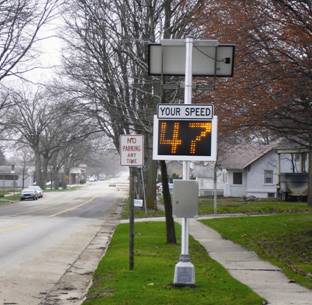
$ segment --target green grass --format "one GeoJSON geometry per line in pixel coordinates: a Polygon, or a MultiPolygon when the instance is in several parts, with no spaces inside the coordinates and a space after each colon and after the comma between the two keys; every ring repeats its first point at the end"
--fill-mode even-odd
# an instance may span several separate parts
{"type": "MultiPolygon", "coordinates": [[[[276,199],[258,199],[254,201],[244,201],[238,198],[223,198],[217,200],[218,204],[217,212],[222,214],[223,213],[234,213],[257,214],[286,213],[312,213],[312,207],[307,205],[307,203],[303,202],[290,202],[280,201],[276,199]]],[[[213,213],[213,199],[200,199],[199,204],[199,215],[209,214],[213,213]]]]}
{"type": "MultiPolygon", "coordinates": [[[[141,208],[135,208],[135,218],[140,218],[157,217],[161,217],[165,216],[165,214],[163,210],[157,209],[158,210],[152,209],[147,209],[147,213],[145,213],[145,210],[141,208]]],[[[123,203],[123,206],[121,214],[121,218],[124,219],[129,219],[129,200],[125,200],[123,203]]]]}
{"type": "Polygon", "coordinates": [[[221,219],[206,220],[202,222],[217,230],[224,238],[232,240],[251,250],[255,251],[260,257],[270,261],[275,265],[279,266],[289,278],[309,288],[312,288],[312,215],[308,214],[294,215],[276,215],[261,217],[248,217],[221,219]]]}
{"type": "Polygon", "coordinates": [[[3,204],[3,205],[6,204],[12,203],[20,200],[20,193],[17,193],[17,191],[14,195],[4,196],[0,196],[0,205],[3,204]]]}
{"type": "MultiPolygon", "coordinates": [[[[165,215],[164,211],[160,210],[148,209],[146,214],[144,209],[139,209],[135,208],[135,218],[156,217],[162,217],[165,215]]],[[[124,204],[121,215],[122,220],[123,219],[128,219],[129,217],[129,209],[128,204],[124,204]]]]}
{"type": "Polygon", "coordinates": [[[77,185],[73,186],[67,186],[67,188],[63,189],[65,188],[54,189],[53,187],[52,191],[50,187],[45,188],[44,191],[45,192],[64,192],[76,190],[83,188],[81,187],[83,186],[77,185]]]}
{"type": "MultiPolygon", "coordinates": [[[[218,206],[217,211],[219,214],[230,213],[241,213],[249,215],[254,214],[278,214],[301,213],[312,213],[312,207],[307,205],[307,203],[303,202],[290,202],[280,201],[276,199],[258,199],[254,201],[245,201],[239,198],[218,198],[218,206]]],[[[199,200],[198,214],[202,215],[213,214],[213,199],[201,198],[199,200]]],[[[160,209],[158,210],[148,209],[147,215],[143,209],[135,209],[135,218],[152,217],[159,217],[164,216],[164,211],[160,209]]],[[[129,209],[126,203],[123,208],[122,215],[122,219],[129,219],[129,209]]],[[[163,207],[162,199],[159,199],[159,205],[163,207]]]]}
{"type": "Polygon", "coordinates": [[[136,223],[135,228],[135,271],[128,271],[128,225],[119,225],[114,235],[113,239],[105,256],[100,263],[95,273],[92,286],[83,305],[141,305],[145,304],[170,305],[190,304],[203,305],[261,305],[263,300],[247,287],[235,280],[218,264],[209,258],[205,249],[193,240],[190,240],[190,252],[196,271],[196,288],[173,288],[172,284],[173,278],[174,266],[179,256],[180,250],[180,245],[170,245],[165,243],[165,223],[136,223]]]}

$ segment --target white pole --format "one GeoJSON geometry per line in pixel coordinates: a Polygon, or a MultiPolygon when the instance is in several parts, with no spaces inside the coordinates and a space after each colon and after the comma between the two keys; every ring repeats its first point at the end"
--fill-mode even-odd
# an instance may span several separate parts
{"type": "MultiPolygon", "coordinates": [[[[192,56],[193,38],[186,38],[186,51],[185,74],[185,83],[184,100],[184,104],[192,104],[192,56]]],[[[183,256],[189,256],[189,236],[188,219],[184,217],[182,221],[181,254],[183,256]]],[[[183,180],[189,180],[189,162],[185,161],[183,163],[183,180]]]]}
{"type": "Polygon", "coordinates": [[[184,104],[191,104],[192,102],[192,55],[193,39],[191,38],[186,38],[186,56],[185,75],[185,85],[184,100],[184,104]]]}
{"type": "Polygon", "coordinates": [[[213,204],[214,214],[217,214],[217,164],[218,163],[214,162],[214,174],[213,178],[214,182],[213,199],[213,204]]]}

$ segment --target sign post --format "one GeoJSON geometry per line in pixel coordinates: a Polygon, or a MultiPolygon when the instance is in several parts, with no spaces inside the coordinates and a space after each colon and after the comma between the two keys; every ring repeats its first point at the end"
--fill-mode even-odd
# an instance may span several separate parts
{"type": "MultiPolygon", "coordinates": [[[[195,271],[194,266],[191,261],[189,255],[189,226],[187,217],[182,217],[182,226],[181,255],[179,261],[175,266],[174,285],[195,285],[195,271]],[[184,274],[187,273],[187,277],[180,275],[184,274]]],[[[192,56],[193,38],[186,38],[185,45],[186,45],[185,78],[184,104],[192,104],[192,56]]],[[[189,174],[190,170],[189,165],[189,161],[183,161],[183,180],[189,180],[189,174]]]]}
{"type": "Polygon", "coordinates": [[[129,202],[129,269],[132,270],[134,269],[134,202],[135,198],[134,189],[134,176],[133,169],[136,167],[142,168],[144,164],[144,135],[120,135],[120,162],[122,166],[129,166],[130,170],[130,174],[129,197],[130,197],[129,202]]]}
{"type": "MultiPolygon", "coordinates": [[[[171,105],[159,104],[158,109],[158,117],[154,116],[153,143],[153,160],[183,160],[183,179],[185,183],[179,189],[174,187],[175,198],[180,198],[179,192],[188,186],[193,190],[197,187],[189,181],[190,173],[189,161],[216,161],[217,153],[217,117],[213,116],[213,107],[209,105],[192,105],[192,76],[198,76],[229,77],[233,76],[234,57],[235,45],[220,45],[217,40],[194,40],[190,38],[184,39],[162,40],[160,45],[154,44],[149,45],[149,75],[172,75],[185,75],[184,105],[171,105]]],[[[188,217],[193,214],[186,213],[187,209],[183,209],[179,215],[182,219],[181,253],[179,261],[175,266],[174,285],[179,286],[195,286],[195,271],[189,256],[189,230],[188,217]]],[[[189,199],[190,204],[197,204],[193,197],[189,199]]],[[[180,205],[180,199],[175,203],[180,205]]]]}

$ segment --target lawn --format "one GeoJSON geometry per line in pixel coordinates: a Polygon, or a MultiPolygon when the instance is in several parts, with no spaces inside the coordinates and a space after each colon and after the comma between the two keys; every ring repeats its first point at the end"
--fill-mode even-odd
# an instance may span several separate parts
{"type": "Polygon", "coordinates": [[[57,189],[53,188],[52,190],[50,187],[46,187],[44,190],[44,192],[64,192],[77,190],[82,188],[84,186],[80,185],[76,185],[70,186],[72,185],[67,185],[67,187],[65,188],[61,188],[61,187],[57,189]]]}
{"type": "Polygon", "coordinates": [[[208,257],[206,250],[191,238],[190,243],[190,252],[196,271],[196,288],[174,288],[172,285],[174,266],[179,256],[180,250],[180,245],[169,245],[165,243],[165,228],[164,223],[139,223],[135,225],[136,230],[135,239],[135,271],[128,271],[128,225],[119,225],[114,235],[113,239],[105,256],[100,263],[95,273],[92,286],[83,305],[141,305],[145,304],[170,305],[190,304],[203,305],[259,305],[264,301],[247,287],[232,278],[222,266],[208,257]]]}
{"type": "MultiPolygon", "coordinates": [[[[218,208],[217,210],[218,214],[231,213],[256,214],[264,214],[283,213],[287,214],[292,213],[312,213],[312,207],[307,205],[307,203],[303,202],[290,202],[280,201],[276,199],[258,199],[254,201],[245,201],[239,198],[219,198],[218,201],[218,208]]],[[[200,198],[199,200],[198,215],[207,215],[213,213],[213,200],[206,198],[200,198]]],[[[149,209],[146,215],[144,209],[135,209],[135,218],[150,217],[159,217],[164,216],[164,211],[161,209],[155,210],[149,209]]],[[[129,215],[128,210],[128,205],[125,204],[122,213],[122,219],[128,219],[129,215]]],[[[159,206],[163,208],[162,198],[159,202],[159,206]]]]}
{"type": "Polygon", "coordinates": [[[10,191],[0,191],[0,205],[2,204],[6,204],[15,202],[20,200],[20,195],[19,191],[16,191],[15,194],[6,195],[10,193],[10,191]]]}
{"type": "MultiPolygon", "coordinates": [[[[245,201],[239,198],[221,198],[217,200],[218,206],[217,212],[222,214],[223,213],[233,213],[256,214],[286,213],[312,213],[312,207],[308,206],[306,202],[290,202],[280,201],[276,199],[258,199],[254,201],[245,201]]],[[[201,198],[199,201],[199,215],[209,214],[213,213],[213,199],[201,198]]]]}
{"type": "MultiPolygon", "coordinates": [[[[158,209],[156,210],[152,209],[148,209],[146,214],[145,211],[146,210],[139,208],[135,208],[135,218],[156,217],[161,217],[165,216],[165,214],[163,210],[158,209]]],[[[125,203],[123,206],[121,217],[123,219],[128,219],[129,217],[129,208],[128,204],[125,203]]]]}
{"type": "Polygon", "coordinates": [[[289,278],[309,288],[312,288],[312,214],[304,214],[298,215],[295,214],[291,215],[276,215],[261,217],[246,217],[222,219],[205,220],[202,222],[217,230],[224,238],[229,239],[249,249],[254,251],[261,257],[272,262],[275,265],[279,266],[289,278]]]}

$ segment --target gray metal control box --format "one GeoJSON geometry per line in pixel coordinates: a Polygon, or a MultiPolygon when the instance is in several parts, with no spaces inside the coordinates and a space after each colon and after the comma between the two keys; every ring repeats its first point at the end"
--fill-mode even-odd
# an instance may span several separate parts
{"type": "Polygon", "coordinates": [[[175,217],[190,218],[198,215],[198,193],[199,189],[198,186],[198,182],[194,180],[173,180],[173,214],[175,217]]]}

